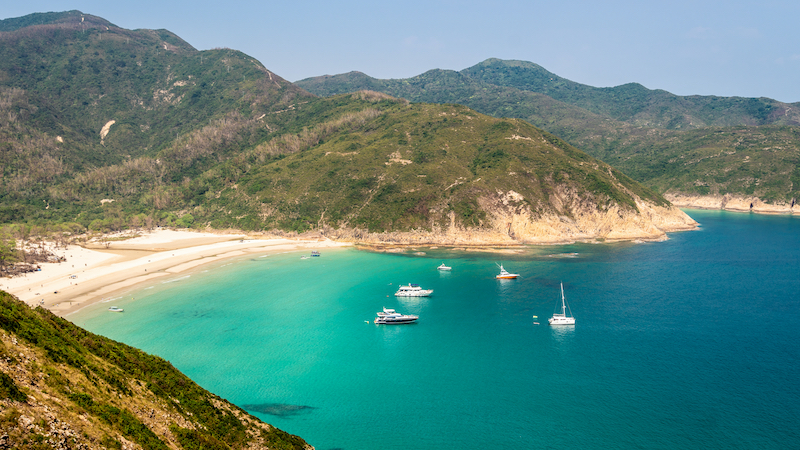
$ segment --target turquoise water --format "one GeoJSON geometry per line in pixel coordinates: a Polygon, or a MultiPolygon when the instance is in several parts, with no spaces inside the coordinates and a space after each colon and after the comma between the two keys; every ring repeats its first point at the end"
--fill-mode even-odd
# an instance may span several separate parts
{"type": "Polygon", "coordinates": [[[670,241],[644,244],[575,245],[529,249],[525,254],[507,255],[428,250],[426,256],[365,253],[351,249],[323,251],[323,257],[303,260],[296,253],[239,259],[132,292],[113,303],[125,308],[125,314],[107,314],[108,302],[69,317],[80,326],[164,357],[204,387],[278,427],[302,437],[318,449],[547,448],[614,449],[800,449],[800,218],[705,211],[688,211],[703,227],[696,231],[670,234],[670,241]],[[416,325],[376,326],[370,322],[383,306],[421,316],[416,325]],[[573,327],[548,327],[547,321],[560,297],[561,281],[577,324],[573,327]],[[400,300],[392,295],[397,286],[411,281],[435,290],[431,298],[400,300]],[[495,281],[496,261],[522,277],[516,280],[495,281]],[[442,261],[453,267],[451,274],[435,270],[442,261]]]}

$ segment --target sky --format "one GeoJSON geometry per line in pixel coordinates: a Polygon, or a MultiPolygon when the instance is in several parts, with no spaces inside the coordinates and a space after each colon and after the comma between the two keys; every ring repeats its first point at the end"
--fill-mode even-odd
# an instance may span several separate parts
{"type": "Polygon", "coordinates": [[[495,0],[487,1],[413,0],[390,2],[352,0],[338,1],[139,0],[135,2],[87,0],[60,1],[28,0],[16,2],[6,1],[0,8],[0,19],[19,17],[36,12],[76,10],[103,18],[125,29],[169,29],[199,50],[230,47],[256,58],[268,69],[290,81],[321,75],[359,71],[376,78],[409,78],[433,69],[463,70],[489,58],[531,61],[562,77],[591,86],[608,87],[636,81],[650,89],[662,89],[678,95],[701,95],[765,97],[789,103],[800,102],[800,1],[777,0],[741,1],[676,0],[670,1],[626,0],[586,1],[495,0]]]}

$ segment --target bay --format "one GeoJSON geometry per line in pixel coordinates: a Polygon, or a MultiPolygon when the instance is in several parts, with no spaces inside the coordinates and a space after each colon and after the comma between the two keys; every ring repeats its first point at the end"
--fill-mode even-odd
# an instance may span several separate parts
{"type": "Polygon", "coordinates": [[[126,309],[123,314],[105,313],[109,303],[95,305],[68,318],[84,328],[164,357],[202,386],[285,431],[301,436],[318,449],[543,448],[623,449],[728,448],[799,449],[800,445],[800,218],[690,210],[690,215],[702,224],[700,230],[670,234],[669,241],[653,243],[580,244],[530,248],[518,255],[421,249],[425,254],[380,254],[350,249],[326,250],[321,257],[301,260],[298,253],[243,257],[128,292],[113,303],[126,309]],[[420,317],[416,325],[378,326],[371,322],[383,306],[420,317]],[[553,328],[546,324],[560,298],[561,282],[577,325],[553,328]],[[411,282],[435,291],[428,299],[398,299],[392,295],[399,285],[411,282]],[[522,276],[515,280],[496,280],[497,263],[522,276]],[[435,270],[443,261],[454,268],[450,273],[435,270]]]}

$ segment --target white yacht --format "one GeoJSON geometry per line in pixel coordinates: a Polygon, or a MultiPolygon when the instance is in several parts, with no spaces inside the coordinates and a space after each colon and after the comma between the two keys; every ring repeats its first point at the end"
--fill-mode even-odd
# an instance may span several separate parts
{"type": "Polygon", "coordinates": [[[572,315],[564,296],[563,283],[561,283],[561,305],[556,307],[556,311],[561,311],[559,312],[555,312],[553,316],[549,320],[550,325],[575,325],[575,319],[572,315]]]}
{"type": "Polygon", "coordinates": [[[443,271],[451,271],[452,267],[448,266],[443,263],[441,265],[437,267],[438,270],[443,271]]]}
{"type": "Polygon", "coordinates": [[[374,321],[375,324],[407,324],[415,322],[419,317],[415,315],[404,315],[397,312],[393,309],[388,309],[384,307],[382,312],[378,312],[375,320],[374,321]]]}
{"type": "Polygon", "coordinates": [[[112,306],[108,308],[108,311],[113,312],[123,312],[124,310],[125,309],[116,306],[112,306]]]}
{"type": "Polygon", "coordinates": [[[398,290],[395,294],[395,296],[402,297],[419,297],[430,296],[433,292],[433,290],[429,290],[423,289],[417,284],[409,284],[407,285],[400,286],[398,290]]]}
{"type": "Polygon", "coordinates": [[[514,279],[520,276],[518,275],[520,274],[513,274],[506,271],[502,265],[499,265],[500,271],[500,273],[495,277],[498,279],[514,279]]]}

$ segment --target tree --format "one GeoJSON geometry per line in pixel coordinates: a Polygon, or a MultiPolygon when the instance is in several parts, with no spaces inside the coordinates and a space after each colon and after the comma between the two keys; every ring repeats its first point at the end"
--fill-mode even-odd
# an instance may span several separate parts
{"type": "Polygon", "coordinates": [[[5,268],[8,263],[13,263],[19,260],[19,252],[16,247],[16,241],[8,235],[0,235],[0,271],[5,271],[5,268]]]}
{"type": "Polygon", "coordinates": [[[190,228],[194,221],[194,217],[192,215],[187,213],[176,221],[176,226],[180,228],[190,228]]]}

